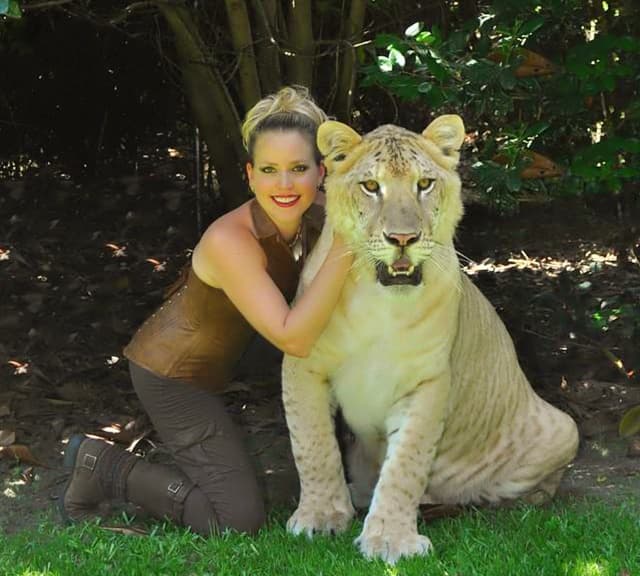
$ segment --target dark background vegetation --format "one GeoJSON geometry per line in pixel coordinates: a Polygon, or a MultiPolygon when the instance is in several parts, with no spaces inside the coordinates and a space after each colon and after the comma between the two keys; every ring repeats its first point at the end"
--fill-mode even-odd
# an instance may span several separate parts
{"type": "MultiPolygon", "coordinates": [[[[539,392],[573,413],[585,436],[597,430],[616,430],[625,413],[623,431],[632,436],[640,427],[637,390],[640,361],[640,195],[638,191],[640,108],[640,11],[635,0],[461,1],[361,0],[342,1],[218,0],[214,2],[33,0],[0,0],[0,89],[0,456],[12,446],[31,446],[44,460],[48,434],[57,442],[73,430],[134,421],[140,412],[119,355],[135,328],[162,298],[209,220],[247,199],[239,125],[244,112],[262,96],[290,83],[307,85],[327,112],[364,132],[389,121],[419,132],[439,113],[460,113],[468,130],[460,165],[468,211],[459,233],[459,249],[475,261],[466,268],[497,308],[512,333],[526,372],[539,392]]],[[[267,406],[278,386],[261,393],[236,385],[240,405],[267,406]]],[[[249,361],[249,374],[261,368],[249,361]]]]}

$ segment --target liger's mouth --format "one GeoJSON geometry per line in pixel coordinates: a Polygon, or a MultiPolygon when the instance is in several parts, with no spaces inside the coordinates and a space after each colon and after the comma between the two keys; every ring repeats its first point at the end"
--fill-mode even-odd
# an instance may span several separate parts
{"type": "Polygon", "coordinates": [[[289,207],[293,206],[298,203],[301,197],[300,195],[279,195],[277,196],[272,196],[271,198],[274,202],[274,203],[280,207],[289,207]]]}
{"type": "Polygon", "coordinates": [[[422,281],[422,267],[414,265],[406,255],[404,255],[390,265],[379,260],[376,265],[376,276],[378,281],[382,286],[405,285],[418,286],[422,281]]]}

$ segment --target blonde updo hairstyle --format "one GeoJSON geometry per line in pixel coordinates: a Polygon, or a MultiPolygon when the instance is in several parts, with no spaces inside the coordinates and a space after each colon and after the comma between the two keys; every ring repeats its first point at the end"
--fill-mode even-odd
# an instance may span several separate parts
{"type": "Polygon", "coordinates": [[[247,113],[241,129],[244,146],[252,163],[256,139],[259,134],[269,131],[297,131],[307,137],[313,149],[316,162],[320,163],[322,157],[316,143],[316,134],[319,125],[327,119],[327,115],[312,99],[306,87],[293,85],[281,88],[279,91],[260,100],[247,113]]]}

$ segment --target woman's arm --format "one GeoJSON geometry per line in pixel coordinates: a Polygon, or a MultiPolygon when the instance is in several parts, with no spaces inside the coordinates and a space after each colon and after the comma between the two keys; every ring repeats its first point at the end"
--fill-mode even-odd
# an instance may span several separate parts
{"type": "Polygon", "coordinates": [[[266,271],[266,259],[262,248],[250,232],[235,225],[213,226],[202,238],[193,256],[194,270],[206,283],[209,279],[199,274],[200,270],[215,270],[215,286],[222,289],[244,317],[260,334],[285,353],[295,356],[304,357],[308,355],[313,345],[324,329],[336,304],[353,259],[341,240],[335,238],[324,262],[313,280],[291,309],[278,288],[266,271]]]}

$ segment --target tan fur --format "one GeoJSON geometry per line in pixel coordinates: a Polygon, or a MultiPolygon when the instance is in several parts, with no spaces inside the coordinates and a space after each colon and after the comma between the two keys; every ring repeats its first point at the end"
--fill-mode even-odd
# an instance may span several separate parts
{"type": "Polygon", "coordinates": [[[460,270],[452,239],[462,212],[459,179],[455,171],[465,128],[458,116],[441,116],[419,135],[395,126],[383,126],[363,137],[341,123],[327,122],[321,126],[317,142],[327,161],[327,222],[317,246],[304,268],[300,291],[312,280],[330,247],[334,228],[354,247],[355,262],[330,323],[307,359],[285,357],[283,368],[283,396],[301,488],[300,502],[287,527],[295,534],[345,530],[354,514],[352,497],[370,508],[357,542],[363,554],[393,563],[400,557],[428,553],[431,541],[417,532],[417,508],[421,500],[442,503],[496,502],[529,496],[532,500],[555,493],[563,469],[576,453],[579,435],[572,419],[537,396],[519,367],[512,341],[494,308],[460,270]],[[423,268],[420,285],[384,286],[376,280],[375,263],[395,263],[403,250],[413,265],[423,268]],[[358,441],[351,460],[352,493],[347,486],[331,417],[337,403],[358,441]],[[373,180],[380,184],[379,194],[370,194],[360,183],[373,180]],[[436,181],[428,194],[418,192],[418,181],[427,182],[436,181]],[[402,247],[388,239],[413,237],[413,242],[402,247]]]}

